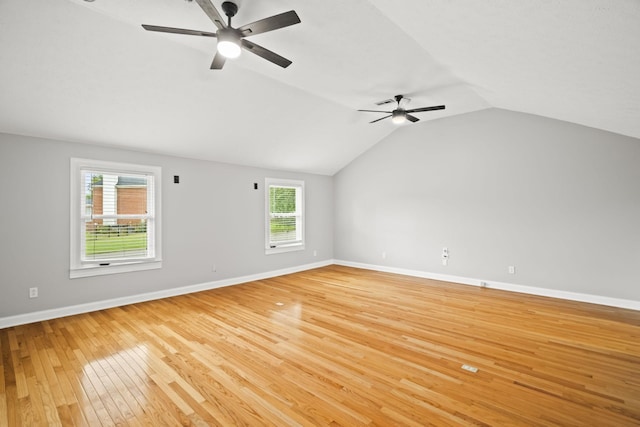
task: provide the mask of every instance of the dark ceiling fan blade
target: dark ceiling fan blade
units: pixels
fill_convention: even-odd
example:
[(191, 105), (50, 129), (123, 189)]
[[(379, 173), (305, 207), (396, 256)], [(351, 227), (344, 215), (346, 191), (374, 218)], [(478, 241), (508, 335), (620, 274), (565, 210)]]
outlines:
[(407, 119), (408, 120), (412, 122), (416, 122), (420, 119), (410, 114), (406, 114), (405, 116)]
[(296, 12), (293, 10), (286, 12), (244, 25), (238, 28), (238, 29), (245, 37), (262, 33), (300, 23), (301, 21)]
[(213, 5), (210, 0), (195, 0), (205, 13), (212, 21), (218, 29), (222, 29), (226, 27), (226, 24), (224, 19)]
[(245, 39), (242, 39), (242, 45), (246, 50), (259, 56), (275, 64), (285, 68), (292, 64), (292, 61), (289, 60), (271, 51), (260, 46)]
[(222, 69), (225, 63), (226, 59), (226, 57), (218, 52), (217, 51), (210, 67), (210, 69), (215, 69), (217, 70)]
[(385, 116), (381, 118), (374, 120), (368, 123), (374, 123), (390, 117), (393, 115), (388, 115), (386, 116)]
[(383, 105), (391, 103), (395, 103), (396, 101), (393, 99), (389, 99), (375, 103), (377, 105)]
[(356, 111), (365, 112), (369, 112), (384, 113), (388, 113), (388, 114), (392, 113), (391, 111), (387, 111), (371, 110), (358, 110)]
[(428, 111), (439, 110), (445, 109), (445, 106), (443, 105), (439, 105), (441, 106), (437, 106), (418, 108), (414, 109), (406, 110), (407, 113), (412, 113)]
[(216, 33), (206, 32), (205, 31), (193, 30), (177, 28), (160, 26), (142, 24), (142, 26), (145, 30), (150, 31), (169, 33), (189, 35), (203, 36), (208, 37), (216, 37)]

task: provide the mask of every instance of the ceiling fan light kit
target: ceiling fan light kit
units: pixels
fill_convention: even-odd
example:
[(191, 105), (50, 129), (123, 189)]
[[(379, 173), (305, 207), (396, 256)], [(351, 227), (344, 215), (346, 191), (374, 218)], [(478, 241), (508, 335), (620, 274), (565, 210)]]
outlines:
[(405, 123), (407, 120), (405, 112), (402, 110), (397, 109), (392, 112), (392, 121), (394, 124), (399, 125)]
[(357, 110), (361, 112), (365, 112), (386, 113), (386, 116), (371, 121), (370, 123), (375, 123), (384, 119), (391, 117), (393, 123), (397, 125), (403, 124), (407, 121), (416, 122), (420, 119), (411, 113), (439, 110), (445, 109), (445, 105), (418, 108), (406, 110), (400, 107), (400, 104), (403, 99), (408, 99), (401, 95), (396, 95), (394, 99), (390, 99), (376, 103), (376, 105), (381, 105), (396, 102), (397, 106), (393, 111), (370, 110)]
[(225, 28), (217, 31), (217, 37), (218, 41), (217, 48), (218, 52), (227, 58), (231, 59), (239, 57), (241, 53), (241, 37), (236, 30), (229, 28)]
[(238, 12), (238, 7), (235, 3), (228, 1), (222, 2), (222, 8), (227, 18), (227, 23), (221, 16), (210, 0), (196, 0), (197, 3), (218, 29), (217, 32), (210, 32), (142, 24), (143, 28), (148, 31), (218, 38), (217, 50), (210, 68), (216, 70), (222, 69), (227, 58), (238, 58), (243, 48), (281, 67), (285, 68), (291, 65), (291, 61), (269, 50), (246, 39), (246, 37), (290, 26), (301, 22), (296, 12), (292, 10), (236, 28), (231, 27), (231, 18)]

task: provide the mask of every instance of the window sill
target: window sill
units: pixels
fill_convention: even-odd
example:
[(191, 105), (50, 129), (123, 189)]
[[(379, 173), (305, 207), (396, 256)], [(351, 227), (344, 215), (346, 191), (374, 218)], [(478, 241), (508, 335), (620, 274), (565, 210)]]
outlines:
[(78, 278), (124, 273), (129, 272), (149, 270), (162, 268), (162, 260), (155, 260), (157, 261), (145, 262), (122, 263), (105, 266), (95, 265), (81, 267), (70, 270), (70, 279)]
[(272, 254), (290, 252), (304, 250), (305, 248), (304, 244), (293, 244), (295, 245), (281, 246), (274, 248), (266, 248), (265, 250), (265, 254), (268, 255)]

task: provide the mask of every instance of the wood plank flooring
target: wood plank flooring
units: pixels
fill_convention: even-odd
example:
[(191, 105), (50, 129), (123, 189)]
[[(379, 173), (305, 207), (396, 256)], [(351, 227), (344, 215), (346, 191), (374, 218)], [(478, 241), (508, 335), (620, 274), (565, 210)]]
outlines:
[[(250, 426), (366, 425), (397, 426), (521, 425), (526, 426), (640, 426), (640, 312), (512, 293), (337, 266), (332, 266), (267, 280), (0, 330), (0, 426), (74, 425), (79, 426), (143, 425)], [(477, 374), (460, 369), (463, 363), (479, 368)]]

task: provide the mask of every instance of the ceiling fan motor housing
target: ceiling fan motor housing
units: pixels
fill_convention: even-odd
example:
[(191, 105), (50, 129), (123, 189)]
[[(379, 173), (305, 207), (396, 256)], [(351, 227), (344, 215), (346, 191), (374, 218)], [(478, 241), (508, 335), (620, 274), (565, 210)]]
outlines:
[(242, 34), (240, 30), (229, 27), (227, 27), (217, 31), (217, 37), (219, 41), (225, 41), (223, 40), (232, 41), (236, 43), (240, 45), (240, 41), (242, 38)]
[(406, 118), (406, 114), (405, 110), (399, 108), (392, 111), (392, 120), (394, 119), (398, 120), (399, 119), (404, 119)]

